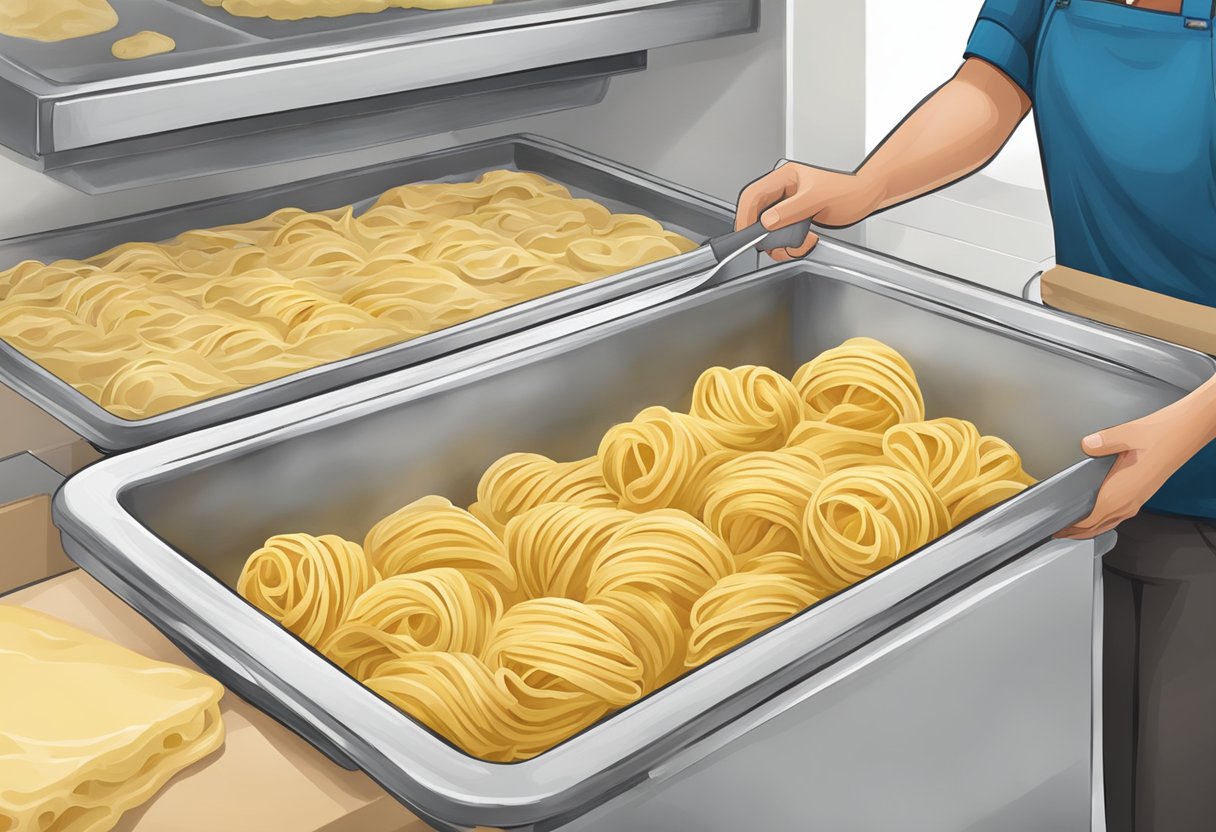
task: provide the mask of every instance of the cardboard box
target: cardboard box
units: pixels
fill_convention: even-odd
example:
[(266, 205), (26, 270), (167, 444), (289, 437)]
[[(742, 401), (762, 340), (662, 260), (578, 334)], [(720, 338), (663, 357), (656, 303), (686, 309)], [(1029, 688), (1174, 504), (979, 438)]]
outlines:
[(0, 382), (0, 459), (26, 451), (41, 459), (64, 476), (74, 473), (102, 456), (90, 444), (55, 418), (4, 384)]
[[(341, 769), (281, 725), (229, 692), (221, 703), (226, 735), (224, 748), (175, 776), (150, 802), (126, 814), (116, 828), (120, 832), (396, 832), (422, 832), (430, 828), (361, 773)], [(0, 507), (0, 600), (37, 610), (156, 659), (191, 667), (195, 666), (151, 624), (78, 568), (47, 580), (45, 576), (72, 568), (50, 519), (50, 498), (42, 494)], [(26, 584), (36, 575), (39, 582), (5, 595), (6, 588)]]

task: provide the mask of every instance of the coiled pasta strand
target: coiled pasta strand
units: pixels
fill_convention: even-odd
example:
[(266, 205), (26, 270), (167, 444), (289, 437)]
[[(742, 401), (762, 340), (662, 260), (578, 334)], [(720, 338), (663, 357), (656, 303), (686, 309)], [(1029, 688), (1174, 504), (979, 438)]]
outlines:
[(333, 535), (290, 534), (274, 536), (249, 557), (238, 580), (238, 592), (286, 628), (314, 646), (322, 642), (345, 620), (356, 600), (380, 577), (359, 545)]

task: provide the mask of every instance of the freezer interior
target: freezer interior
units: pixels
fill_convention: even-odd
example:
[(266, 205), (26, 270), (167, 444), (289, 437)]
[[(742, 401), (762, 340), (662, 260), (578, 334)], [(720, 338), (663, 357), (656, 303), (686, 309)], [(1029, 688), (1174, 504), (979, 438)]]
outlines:
[(496, 367), (443, 383), (432, 393), (349, 420), (282, 434), (239, 453), (219, 453), (166, 477), (153, 477), (124, 491), (121, 502), (142, 525), (232, 587), (248, 554), (279, 532), (335, 533), (359, 541), (374, 522), (408, 502), (429, 494), (440, 494), (463, 506), (473, 501), (479, 475), (500, 455), (525, 450), (565, 461), (591, 456), (605, 430), (652, 404), (687, 409), (694, 380), (707, 367), (762, 364), (788, 374), (818, 353), (854, 336), (876, 337), (902, 352), (919, 374), (929, 418), (948, 415), (972, 420), (984, 432), (1003, 437), (1022, 453), (1027, 472), (1043, 480), (1081, 460), (1080, 439), (1094, 430), (1146, 414), (1182, 395), (1178, 388), (1109, 362), (1065, 349), (1047, 349), (1029, 337), (940, 308), (918, 307), (854, 284), (797, 272), (759, 277), (552, 349), (541, 349), (525, 362), (500, 361)]

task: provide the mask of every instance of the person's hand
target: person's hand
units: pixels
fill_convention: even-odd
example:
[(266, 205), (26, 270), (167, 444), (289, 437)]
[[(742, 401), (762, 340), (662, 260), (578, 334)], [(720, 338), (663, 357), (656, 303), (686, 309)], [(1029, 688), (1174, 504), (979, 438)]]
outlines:
[[(845, 227), (864, 219), (876, 209), (879, 199), (878, 192), (858, 175), (827, 170), (796, 163), (787, 163), (749, 185), (740, 194), (736, 218), (736, 231), (760, 222), (771, 231), (808, 219), (823, 227)], [(811, 232), (801, 246), (774, 250), (769, 255), (779, 261), (786, 261), (807, 255), (818, 242), (819, 236)]]
[(1137, 515), (1145, 503), (1193, 456), (1211, 440), (1213, 417), (1209, 407), (1202, 407), (1192, 400), (1184, 399), (1174, 405), (1138, 420), (1107, 429), (1084, 439), (1081, 448), (1092, 457), (1118, 456), (1100, 489), (1094, 509), (1088, 517), (1059, 533), (1057, 537), (1073, 539), (1091, 539), (1114, 529), (1121, 523)]

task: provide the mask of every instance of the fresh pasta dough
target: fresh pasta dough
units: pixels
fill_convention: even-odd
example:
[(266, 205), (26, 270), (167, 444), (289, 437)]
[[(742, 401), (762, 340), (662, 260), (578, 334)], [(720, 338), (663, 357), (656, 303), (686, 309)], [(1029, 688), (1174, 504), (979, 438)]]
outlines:
[(118, 22), (118, 14), (107, 0), (0, 0), (0, 35), (46, 42), (58, 42), (98, 34), (114, 28)]
[(472, 182), (407, 184), (384, 193), (362, 214), (350, 206), (314, 212), (288, 208), (251, 222), (186, 232), (166, 243), (129, 243), (84, 260), (28, 261), (0, 273), (0, 337), (110, 412), (125, 419), (142, 419), (451, 327), (513, 305), (691, 250), (695, 244), (646, 217), (614, 213), (591, 200), (574, 198), (565, 187), (532, 173), (497, 169)]
[[(1012, 446), (961, 419), (925, 420), (922, 396), (910, 365), (888, 345), (856, 338), (802, 366), (790, 379), (764, 367), (712, 368), (696, 381), (688, 413), (653, 406), (606, 432), (595, 456), (564, 462), (534, 453), (510, 453), (489, 466), (477, 484), (477, 500), (467, 512), (438, 495), (417, 499), (375, 524), (363, 541), (370, 567), (384, 577), (354, 598), (281, 585), (305, 576), (255, 552), (241, 587), (244, 595), (300, 631), (330, 633), (311, 643), (371, 689), (469, 754), (504, 763), (535, 756), (684, 674), (907, 555), (1033, 483)], [(330, 544), (320, 555), (341, 561), (359, 547)], [(447, 194), (440, 210), (459, 214), (461, 201)], [(315, 574), (329, 576), (348, 571), (336, 566)]]
[(202, 0), (206, 5), (222, 9), (234, 16), (252, 18), (269, 18), (277, 20), (292, 21), (313, 18), (329, 18), (360, 14), (372, 14), (391, 9), (443, 10), (492, 4), (496, 0)]
[(153, 31), (141, 31), (134, 35), (116, 41), (113, 45), (111, 51), (113, 55), (121, 60), (134, 60), (171, 52), (176, 49), (176, 43), (173, 38), (161, 33)]
[(0, 830), (54, 830), (58, 832), (104, 832), (116, 826), (123, 814), (150, 800), (175, 774), (218, 750), (225, 738), (219, 704), (224, 692), (220, 684), (198, 672), (150, 659), (32, 610), (0, 603)]

